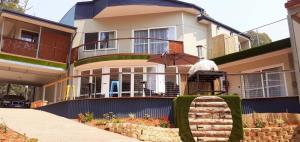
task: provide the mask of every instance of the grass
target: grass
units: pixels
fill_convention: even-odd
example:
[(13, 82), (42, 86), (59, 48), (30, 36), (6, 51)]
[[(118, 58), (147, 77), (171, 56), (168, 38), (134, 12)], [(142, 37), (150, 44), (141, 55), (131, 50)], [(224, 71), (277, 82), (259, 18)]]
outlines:
[(147, 55), (112, 55), (110, 56), (100, 56), (88, 58), (80, 60), (77, 62), (75, 62), (75, 66), (80, 66), (80, 65), (92, 63), (105, 61), (120, 60), (147, 60), (151, 57)]
[(21, 62), (32, 64), (41, 65), (46, 66), (59, 68), (66, 69), (66, 64), (62, 63), (60, 63), (48, 61), (36, 59), (23, 57), (11, 55), (5, 54), (0, 53), (0, 59), (2, 59)]

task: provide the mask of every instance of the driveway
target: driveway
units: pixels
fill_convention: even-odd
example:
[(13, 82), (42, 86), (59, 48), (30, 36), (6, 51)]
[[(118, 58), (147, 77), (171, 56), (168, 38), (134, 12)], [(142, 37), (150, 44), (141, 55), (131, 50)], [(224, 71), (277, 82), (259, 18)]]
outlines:
[(37, 138), (41, 142), (138, 142), (138, 140), (113, 133), (103, 130), (95, 128), (82, 124), (76, 122), (68, 119), (45, 112), (37, 110), (27, 109), (6, 109), (0, 108), (0, 118), (6, 123), (8, 127), (22, 134), (26, 134), (26, 136), (33, 138)]

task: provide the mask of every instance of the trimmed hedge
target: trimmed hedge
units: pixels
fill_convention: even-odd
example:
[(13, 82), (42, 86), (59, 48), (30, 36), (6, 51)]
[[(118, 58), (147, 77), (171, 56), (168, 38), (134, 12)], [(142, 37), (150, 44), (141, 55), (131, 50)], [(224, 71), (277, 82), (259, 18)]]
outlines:
[(256, 47), (246, 50), (239, 52), (238, 52), (223, 56), (212, 59), (215, 63), (219, 65), (227, 63), (232, 62), (239, 60), (248, 58), (260, 55), (267, 53), (276, 51), (281, 50), (287, 48), (291, 48), (291, 45), (290, 38), (286, 38), (286, 39), (281, 40), (267, 44), (262, 46)]
[(104, 61), (119, 60), (144, 60), (142, 59), (147, 60), (151, 57), (148, 55), (113, 55), (111, 56), (101, 56), (88, 58), (80, 60), (74, 64), (76, 65), (74, 66), (79, 66), (85, 64), (91, 63)]
[[(183, 142), (194, 142), (194, 141), (189, 125), (188, 116), (189, 108), (191, 103), (197, 96), (179, 96), (173, 100), (173, 104), (175, 123), (176, 127), (179, 128), (179, 133)], [(221, 98), (223, 98), (228, 105), (231, 110), (233, 121), (233, 128), (230, 137), (229, 142), (238, 142), (243, 139), (243, 128), (242, 121), (241, 102), (240, 97), (236, 95), (222, 95)]]
[(66, 69), (66, 64), (64, 63), (60, 63), (48, 61), (36, 59), (23, 57), (10, 55), (8, 54), (0, 54), (0, 59), (2, 59), (21, 62), (32, 64), (41, 65), (46, 66), (59, 68)]

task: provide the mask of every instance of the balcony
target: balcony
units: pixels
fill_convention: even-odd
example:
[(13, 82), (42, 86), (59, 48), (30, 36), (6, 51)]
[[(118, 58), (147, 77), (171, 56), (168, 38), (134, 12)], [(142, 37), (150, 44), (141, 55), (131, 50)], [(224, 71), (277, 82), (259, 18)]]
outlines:
[[(35, 58), (59, 62), (65, 63), (66, 61), (67, 50), (66, 49), (62, 49), (54, 45), (50, 46), (52, 45), (42, 44), (38, 45), (38, 43), (30, 42), (24, 40), (13, 38), (11, 38), (3, 36), (3, 45), (1, 49), (1, 52), (11, 54), (27, 57)], [(37, 48), (40, 46), (40, 49)]]
[(116, 39), (105, 40), (99, 41), (91, 42), (84, 44), (83, 44), (72, 49), (72, 61), (76, 63), (79, 59), (80, 60), (93, 57), (97, 57), (107, 55), (127, 54), (134, 55), (158, 55), (167, 52), (170, 54), (177, 54), (184, 53), (183, 42), (181, 41), (167, 40), (163, 39), (145, 38), (118, 38)]

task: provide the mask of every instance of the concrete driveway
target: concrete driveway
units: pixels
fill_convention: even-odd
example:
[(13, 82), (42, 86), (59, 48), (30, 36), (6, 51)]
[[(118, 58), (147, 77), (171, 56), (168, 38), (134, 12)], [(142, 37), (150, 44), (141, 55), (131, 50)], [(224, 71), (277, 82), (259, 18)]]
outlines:
[(22, 134), (26, 133), (26, 136), (33, 138), (37, 138), (41, 142), (138, 142), (138, 140), (113, 133), (99, 129), (75, 122), (75, 121), (71, 120), (42, 111), (29, 109), (6, 109), (0, 108), (0, 118), (6, 123), (8, 127)]

